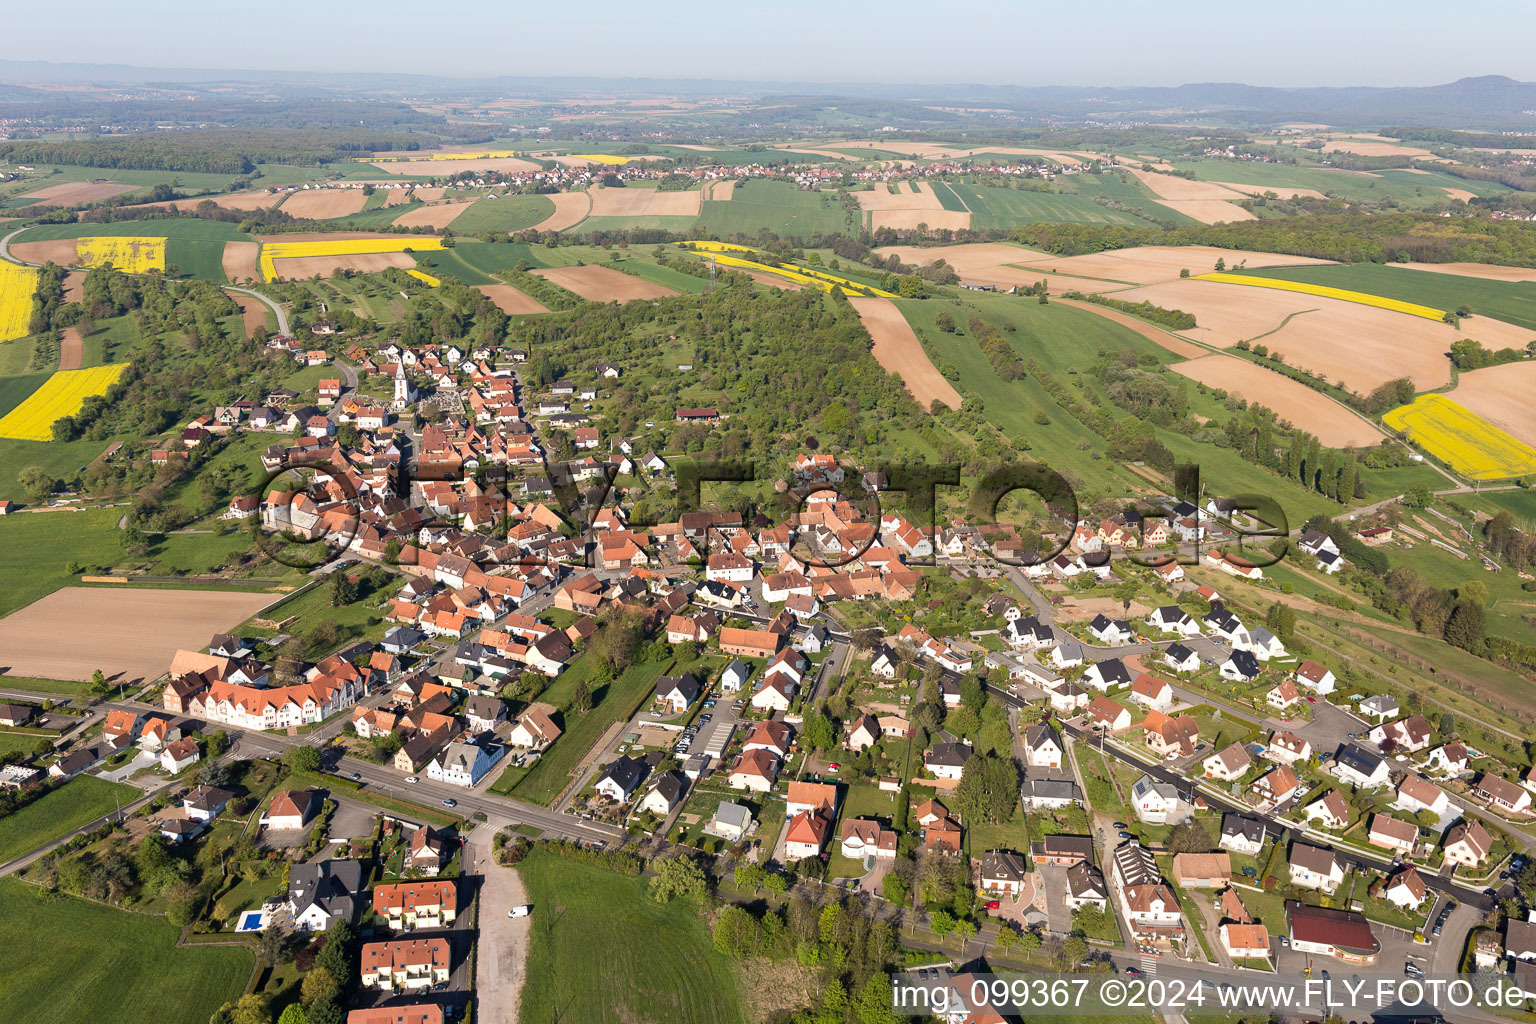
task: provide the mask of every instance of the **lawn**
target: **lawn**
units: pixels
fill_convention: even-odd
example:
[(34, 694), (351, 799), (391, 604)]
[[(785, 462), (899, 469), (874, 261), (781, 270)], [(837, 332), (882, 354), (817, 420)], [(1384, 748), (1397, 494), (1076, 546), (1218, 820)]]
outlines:
[(1086, 795), (1093, 810), (1126, 820), (1127, 807), (1115, 789), (1112, 781), (1113, 777), (1103, 755), (1097, 750), (1078, 743), (1075, 749), (1076, 758), (1087, 790)]
[(739, 987), (729, 961), (714, 949), (709, 933), (694, 904), (685, 898), (661, 905), (651, 899), (644, 879), (614, 874), (600, 868), (536, 850), (522, 862), (519, 869), (533, 906), (531, 935), (520, 1019), (528, 1024), (564, 1020), (603, 1024), (638, 1021), (665, 1021), (669, 1024), (728, 1024), (745, 1020)]
[(130, 786), (107, 782), (91, 776), (80, 776), (34, 801), (15, 813), (0, 819), (0, 864), (22, 856), (76, 829), (112, 812), (121, 804), (125, 805), (142, 795), (142, 791)]
[(195, 239), (229, 241), (251, 241), (250, 236), (240, 232), (234, 223), (186, 217), (139, 221), (135, 220), (107, 223), (78, 223), (32, 226), (12, 241), (17, 242), (89, 237), (125, 236), (164, 237), (171, 239)]
[(34, 1024), (74, 1024), (79, 1021), (111, 1021), (118, 1024), (203, 1024), (222, 1003), (238, 999), (250, 976), (254, 960), (247, 948), (220, 946), (175, 948), (177, 930), (162, 918), (121, 911), (66, 896), (45, 897), (41, 889), (10, 879), (0, 879), (0, 900), (7, 910), (0, 917), (0, 942), (13, 949), (46, 949), (46, 955), (16, 957), (0, 978), (0, 999), (18, 1019)]

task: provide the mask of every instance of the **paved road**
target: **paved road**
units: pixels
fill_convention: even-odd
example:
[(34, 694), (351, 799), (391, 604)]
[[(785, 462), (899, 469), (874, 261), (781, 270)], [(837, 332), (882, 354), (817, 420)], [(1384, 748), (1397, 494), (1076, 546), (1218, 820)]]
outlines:
[[(286, 312), (278, 303), (258, 292), (247, 288), (230, 285), (225, 287), (226, 290), (236, 292), (254, 298), (268, 306), (274, 313), (278, 322), (278, 330), (281, 335), (291, 335)], [(352, 384), (355, 388), (355, 373)], [(4, 251), (0, 251), (1, 256)]]
[(29, 264), (10, 254), (9, 249), (9, 241), (26, 228), (24, 227), (12, 231), (0, 239), (0, 260), (31, 266), (35, 266), (37, 264)]

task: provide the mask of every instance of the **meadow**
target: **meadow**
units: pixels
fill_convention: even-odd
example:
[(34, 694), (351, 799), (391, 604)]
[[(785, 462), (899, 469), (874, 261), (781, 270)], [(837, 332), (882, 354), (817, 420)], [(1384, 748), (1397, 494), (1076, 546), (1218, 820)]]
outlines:
[(807, 238), (813, 233), (851, 233), (857, 229), (857, 217), (843, 208), (835, 192), (800, 191), (792, 182), (753, 180), (735, 188), (729, 201), (704, 201), (696, 226), (700, 231), (725, 238), (737, 234), (755, 236), (764, 231)]
[(79, 1021), (112, 1021), (118, 1024), (204, 1024), (223, 1002), (237, 1000), (250, 978), (255, 959), (247, 948), (224, 946), (175, 948), (178, 930), (161, 917), (122, 911), (67, 896), (48, 896), (32, 885), (11, 879), (0, 879), (0, 900), (7, 909), (0, 916), (0, 941), (13, 950), (46, 949), (46, 955), (16, 956), (0, 976), (0, 999), (18, 1019), (35, 1024), (72, 1024)]
[(0, 864), (20, 857), (89, 823), (142, 796), (142, 792), (134, 787), (105, 781), (88, 775), (82, 775), (51, 791), (15, 813), (0, 819)]
[(635, 1021), (666, 1021), (670, 1024), (734, 1024), (745, 1020), (740, 989), (729, 960), (715, 949), (706, 925), (693, 902), (684, 898), (660, 905), (649, 896), (646, 879), (621, 875), (553, 854), (535, 851), (518, 868), (534, 909), (520, 1019), (527, 1023), (560, 1019), (601, 1024), (624, 1024)]
[(1318, 296), (1380, 308), (1437, 321), (1443, 318), (1446, 311), (1417, 303), (1326, 285), (1266, 276), (1214, 272), (1193, 276), (1198, 280), (1267, 288)]
[(494, 199), (484, 199), (477, 201), (455, 219), (452, 226), (456, 235), (474, 234), (485, 231), (502, 232), (520, 231), (535, 226), (555, 212), (554, 203), (543, 195), (509, 195)]
[(1389, 427), (1403, 432), (1426, 451), (1462, 475), (1475, 480), (1505, 479), (1536, 472), (1536, 450), (1495, 427), (1444, 395), (1427, 394), (1384, 415), (1383, 420)]
[(17, 406), (0, 418), (0, 437), (25, 440), (45, 441), (52, 439), (51, 428), (55, 420), (78, 413), (88, 397), (103, 394), (118, 380), (128, 365), (119, 364), (56, 372)]
[(1487, 316), (1536, 331), (1536, 287), (1529, 283), (1499, 281), (1378, 264), (1361, 264), (1243, 271), (1245, 275), (1347, 289), (1454, 310), (1465, 304), (1473, 309), (1474, 317), (1463, 321), (1465, 329), (1475, 335), (1478, 324), (1477, 316)]

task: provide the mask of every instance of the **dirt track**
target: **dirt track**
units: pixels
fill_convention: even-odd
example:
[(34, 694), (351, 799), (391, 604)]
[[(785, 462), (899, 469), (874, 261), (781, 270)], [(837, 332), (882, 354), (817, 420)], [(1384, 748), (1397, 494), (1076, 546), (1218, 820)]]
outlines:
[(204, 649), (212, 633), (230, 630), (280, 595), (181, 590), (66, 587), (0, 620), (0, 666), (10, 675), (85, 681), (99, 668), (113, 681), (120, 675), (128, 681), (153, 679), (166, 671), (177, 648)]
[(848, 300), (853, 304), (874, 342), (872, 353), (881, 366), (901, 377), (908, 391), (924, 410), (928, 409), (936, 399), (955, 410), (961, 406), (961, 396), (932, 363), (917, 337), (899, 309), (889, 299), (870, 297), (852, 297)]

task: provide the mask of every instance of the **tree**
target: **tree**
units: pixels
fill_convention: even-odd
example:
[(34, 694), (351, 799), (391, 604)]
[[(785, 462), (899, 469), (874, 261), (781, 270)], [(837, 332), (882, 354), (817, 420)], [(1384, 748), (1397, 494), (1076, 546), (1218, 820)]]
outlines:
[(995, 944), (998, 949), (1007, 952), (1019, 946), (1020, 937), (1010, 924), (1004, 923), (1000, 926)]
[(316, 772), (320, 770), (322, 762), (320, 753), (316, 748), (305, 745), (297, 745), (290, 748), (285, 755), (285, 762), (290, 769), (297, 772)]
[(185, 880), (173, 883), (164, 895), (167, 903), (166, 917), (169, 922), (180, 929), (193, 921), (198, 903), (197, 889)]
[(57, 479), (38, 466), (29, 466), (21, 470), (16, 477), (18, 485), (31, 497), (39, 500), (48, 496), (56, 489)]
[(900, 874), (893, 871), (886, 875), (882, 883), (882, 895), (892, 903), (898, 906), (906, 906), (911, 894), (910, 882)]
[(1200, 823), (1192, 819), (1172, 828), (1165, 845), (1167, 849), (1174, 853), (1208, 853), (1214, 848), (1210, 835)]
[(960, 945), (962, 952), (966, 945), (978, 932), (977, 924), (973, 921), (968, 919), (963, 919), (956, 922), (954, 930), (961, 940)]
[(1483, 647), (1485, 636), (1485, 613), (1482, 605), (1471, 601), (1457, 601), (1444, 628), (1444, 638), (1447, 643), (1469, 651), (1477, 651)]
[(729, 905), (722, 911), (712, 931), (713, 944), (718, 951), (735, 959), (744, 959), (753, 954), (757, 943), (758, 921), (741, 906)]
[(578, 712), (583, 713), (590, 711), (594, 703), (591, 687), (586, 679), (582, 679), (578, 683), (572, 697), (572, 707)]
[(263, 963), (270, 965), (275, 965), (283, 959), (286, 943), (286, 936), (277, 929), (264, 929), (258, 941), (258, 959)]
[(734, 873), (734, 882), (739, 889), (749, 889), (755, 893), (763, 886), (766, 874), (765, 868), (755, 863), (745, 862), (737, 866)]
[(658, 903), (667, 903), (678, 896), (703, 897), (707, 888), (707, 880), (703, 870), (693, 859), (683, 853), (658, 860), (652, 864), (658, 874), (650, 880), (650, 890), (653, 897)]
[(301, 1002), (307, 1007), (325, 994), (335, 994), (338, 990), (338, 985), (334, 977), (326, 967), (316, 965), (304, 977), (301, 987)]
[(770, 872), (764, 877), (763, 886), (768, 892), (776, 896), (781, 896), (788, 890), (788, 880), (784, 875), (774, 872)]
[(277, 1024), (309, 1024), (309, 1019), (304, 1007), (299, 1003), (292, 1003), (285, 1008), (278, 1019)]
[(1034, 931), (1025, 931), (1020, 937), (1019, 945), (1024, 952), (1029, 953), (1037, 952), (1041, 948), (1042, 940), (1039, 934)]
[[(357, 938), (357, 930), (346, 920), (336, 920), (328, 927), (325, 941), (315, 961), (315, 966), (327, 970), (335, 981), (338, 989), (351, 982), (355, 973), (350, 948)], [(315, 1010), (311, 1007), (311, 1021), (315, 1019)]]
[(260, 995), (255, 993), (243, 995), (233, 1008), (231, 1019), (231, 1024), (271, 1024), (271, 1013), (266, 999)]
[(345, 1024), (346, 1014), (337, 999), (336, 994), (328, 994), (318, 999), (307, 1009), (307, 1024)]
[(358, 588), (348, 577), (347, 573), (343, 570), (336, 570), (331, 575), (331, 603), (333, 607), (342, 607), (354, 603), (358, 597)]
[(830, 750), (837, 744), (837, 730), (830, 719), (818, 710), (805, 714), (801, 729), (802, 744), (809, 750)]
[(941, 909), (932, 912), (929, 921), (930, 929), (941, 942), (954, 930), (956, 922), (952, 914), (948, 911)]

